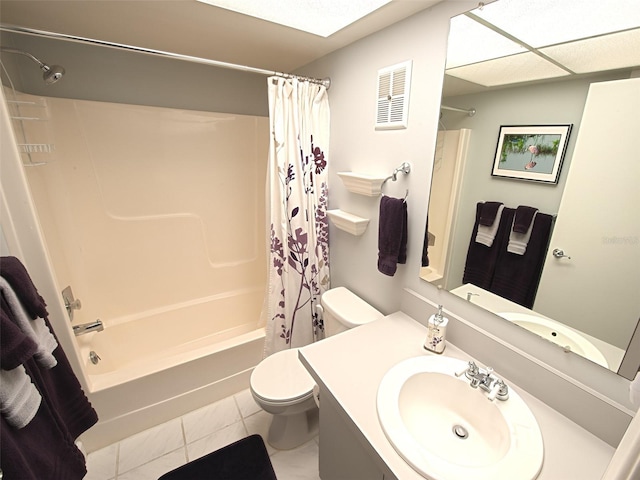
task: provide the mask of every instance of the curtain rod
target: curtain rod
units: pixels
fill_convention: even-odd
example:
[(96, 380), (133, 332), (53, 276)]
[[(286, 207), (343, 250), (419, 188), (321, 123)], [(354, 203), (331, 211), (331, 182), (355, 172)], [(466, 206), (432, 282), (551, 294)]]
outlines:
[(474, 108), (469, 109), (469, 110), (446, 106), (447, 105), (441, 105), (441, 109), (466, 113), (470, 116), (474, 116), (476, 112), (476, 109)]
[(226, 62), (152, 49), (94, 39), (59, 33), (6, 24), (0, 24), (0, 30), (14, 33), (25, 34), (79, 43), (95, 45), (171, 58), (223, 68), (236, 70), (265, 75), (273, 75), (288, 78), (294, 78), (322, 85), (329, 89), (332, 81), (329, 77), (322, 79), (269, 70)]

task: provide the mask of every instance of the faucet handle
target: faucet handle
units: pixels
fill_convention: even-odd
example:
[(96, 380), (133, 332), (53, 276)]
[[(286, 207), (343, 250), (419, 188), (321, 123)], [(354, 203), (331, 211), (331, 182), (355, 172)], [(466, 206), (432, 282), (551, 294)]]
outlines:
[(478, 368), (474, 361), (469, 361), (467, 366), (464, 370), (455, 373), (455, 377), (459, 377), (465, 374), (468, 377), (475, 375), (478, 373)]
[(502, 379), (496, 379), (490, 392), (487, 398), (489, 401), (493, 401), (496, 398), (503, 401), (508, 399), (509, 394), (508, 393), (508, 387)]
[(472, 302), (471, 301), (472, 296), (478, 296), (480, 295), (475, 293), (469, 292), (467, 292), (466, 295), (466, 299), (468, 302)]

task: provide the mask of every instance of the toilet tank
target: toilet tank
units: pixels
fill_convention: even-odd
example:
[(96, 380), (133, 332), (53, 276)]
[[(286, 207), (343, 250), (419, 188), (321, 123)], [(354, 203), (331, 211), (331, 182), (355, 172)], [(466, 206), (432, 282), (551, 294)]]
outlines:
[(336, 287), (325, 292), (321, 298), (321, 304), (323, 308), (323, 316), (325, 332), (325, 336), (328, 337), (363, 324), (382, 318), (384, 315), (345, 287)]

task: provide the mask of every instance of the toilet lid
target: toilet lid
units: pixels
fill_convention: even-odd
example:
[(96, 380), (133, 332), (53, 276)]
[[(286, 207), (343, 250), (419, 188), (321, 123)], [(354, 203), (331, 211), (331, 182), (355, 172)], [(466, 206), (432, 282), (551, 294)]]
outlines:
[(254, 393), (267, 401), (278, 402), (285, 402), (305, 397), (311, 395), (315, 384), (313, 379), (299, 361), (298, 356), (298, 349), (289, 349), (272, 354), (261, 362), (254, 370), (251, 376), (251, 387)]

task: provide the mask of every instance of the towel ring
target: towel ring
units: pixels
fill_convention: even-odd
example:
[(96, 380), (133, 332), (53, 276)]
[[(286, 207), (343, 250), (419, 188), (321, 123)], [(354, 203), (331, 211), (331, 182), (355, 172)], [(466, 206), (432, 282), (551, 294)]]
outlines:
[[(381, 184), (380, 189), (381, 191), (380, 196), (385, 195), (382, 191), (385, 183), (389, 180), (396, 181), (398, 173), (410, 174), (411, 169), (411, 165), (407, 162), (405, 162), (398, 167), (397, 167), (389, 177), (385, 178)], [(409, 194), (409, 189), (406, 189), (406, 192), (403, 201), (406, 200)]]
[[(405, 195), (403, 199), (404, 202), (407, 198), (409, 194), (409, 189), (406, 189)], [(384, 192), (382, 192), (381, 191), (380, 196), (384, 196)]]

